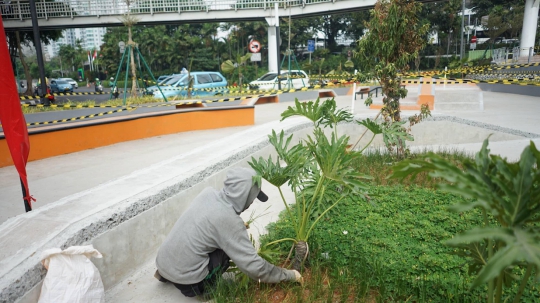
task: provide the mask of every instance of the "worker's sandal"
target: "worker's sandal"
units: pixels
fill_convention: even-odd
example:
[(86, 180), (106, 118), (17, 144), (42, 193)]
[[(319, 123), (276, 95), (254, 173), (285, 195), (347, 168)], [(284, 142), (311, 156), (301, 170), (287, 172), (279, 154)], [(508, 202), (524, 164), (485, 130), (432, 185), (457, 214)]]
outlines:
[(158, 270), (157, 269), (154, 275), (155, 278), (161, 282), (165, 283), (169, 281), (168, 280), (164, 278), (160, 275)]

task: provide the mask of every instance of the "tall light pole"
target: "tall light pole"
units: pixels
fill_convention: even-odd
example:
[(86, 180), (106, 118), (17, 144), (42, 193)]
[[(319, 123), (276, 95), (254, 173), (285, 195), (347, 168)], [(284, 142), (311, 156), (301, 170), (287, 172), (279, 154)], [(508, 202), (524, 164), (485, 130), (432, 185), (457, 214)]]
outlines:
[(465, 0), (463, 0), (462, 3), (462, 11), (461, 30), (461, 39), (460, 56), (460, 60), (462, 60), (464, 56), (464, 29), (465, 11)]
[(278, 90), (281, 90), (281, 85), (280, 74), (281, 70), (280, 65), (280, 36), (279, 21), (279, 17), (278, 12), (279, 5), (276, 1), (275, 6), (275, 11), (276, 13), (275, 17), (276, 37), (277, 57), (277, 74), (278, 86)]
[(35, 48), (36, 48), (36, 53), (39, 72), (41, 84), (41, 91), (42, 93), (40, 97), (42, 103), (49, 106), (49, 100), (45, 96), (47, 93), (47, 84), (45, 80), (45, 73), (44, 66), (43, 57), (39, 32), (35, 0), (30, 0), (29, 3), (32, 22), (33, 31)]

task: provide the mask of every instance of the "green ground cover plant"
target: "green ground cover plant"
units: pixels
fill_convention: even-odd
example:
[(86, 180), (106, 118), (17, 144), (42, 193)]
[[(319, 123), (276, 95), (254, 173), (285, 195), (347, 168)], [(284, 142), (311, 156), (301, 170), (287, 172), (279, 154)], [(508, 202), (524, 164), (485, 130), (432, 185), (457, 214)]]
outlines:
[[(370, 203), (358, 203), (354, 197), (339, 204), (334, 210), (335, 215), (329, 216), (315, 228), (312, 240), (313, 255), (330, 266), (330, 270), (346, 270), (351, 280), (366, 282), (382, 302), (478, 302), (483, 294), (480, 290), (470, 292), (468, 286), (474, 279), (468, 274), (465, 258), (454, 254), (455, 249), (443, 244), (455, 234), (482, 223), (482, 216), (479, 211), (462, 214), (449, 213), (447, 207), (456, 203), (463, 203), (463, 198), (431, 189), (412, 186), (408, 188), (400, 186), (374, 186), (368, 189), (372, 198)], [(263, 243), (288, 236), (293, 232), (286, 217), (269, 227), (270, 233), (263, 239)]]
[[(445, 244), (455, 247), (461, 256), (467, 257), (469, 264), (469, 271), (476, 276), (470, 288), (476, 289), (487, 285), (487, 303), (513, 302), (517, 303), (522, 301), (529, 289), (538, 287), (540, 278), (540, 152), (532, 141), (523, 151), (518, 162), (510, 162), (505, 158), (490, 154), (487, 138), (482, 147), (473, 160), (465, 160), (460, 168), (433, 153), (421, 159), (403, 161), (394, 167), (393, 177), (401, 178), (427, 172), (430, 176), (443, 178), (446, 182), (441, 183), (438, 187), (447, 192), (459, 195), (466, 199), (464, 202), (452, 205), (452, 210), (461, 214), (472, 212), (481, 211), (483, 219), (481, 223), (455, 236)], [(540, 295), (537, 291), (535, 300), (540, 300)], [(517, 292), (512, 288), (519, 285)]]

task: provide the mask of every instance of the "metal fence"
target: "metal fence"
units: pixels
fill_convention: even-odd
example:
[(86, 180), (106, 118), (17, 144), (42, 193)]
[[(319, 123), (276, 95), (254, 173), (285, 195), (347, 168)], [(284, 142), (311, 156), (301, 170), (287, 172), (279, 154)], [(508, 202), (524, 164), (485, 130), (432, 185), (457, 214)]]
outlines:
[[(131, 14), (143, 14), (168, 13), (175, 12), (179, 13), (186, 12), (241, 10), (246, 9), (272, 9), (277, 2), (280, 8), (296, 7), (300, 6), (304, 7), (311, 4), (335, 2), (338, 1), (357, 1), (355, 0), (133, 0), (130, 1), (129, 10)], [(54, 1), (36, 0), (36, 7), (38, 18), (43, 19), (66, 17), (74, 18), (78, 16), (89, 16), (122, 15), (128, 13), (128, 6), (125, 0), (64, 0)], [(0, 8), (3, 20), (21, 20), (30, 19), (30, 8), (28, 0), (13, 0), (9, 1), (2, 1)]]

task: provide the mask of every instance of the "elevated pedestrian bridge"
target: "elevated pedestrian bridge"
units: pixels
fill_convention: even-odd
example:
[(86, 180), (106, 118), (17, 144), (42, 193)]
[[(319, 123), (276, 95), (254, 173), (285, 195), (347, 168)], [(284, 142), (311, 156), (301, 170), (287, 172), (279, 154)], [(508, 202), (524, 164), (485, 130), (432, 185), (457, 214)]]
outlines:
[[(369, 8), (374, 6), (376, 0), (131, 0), (128, 8), (125, 0), (60, 0), (54, 1), (36, 0), (36, 8), (39, 25), (41, 29), (58, 29), (84, 27), (106, 27), (122, 25), (121, 17), (127, 14), (129, 9), (130, 14), (137, 18), (140, 25), (161, 24), (197, 23), (202, 22), (223, 22), (239, 20), (245, 21), (262, 20), (275, 16), (274, 6), (277, 2), (280, 8), (279, 15), (296, 17), (355, 11)], [(0, 6), (4, 27), (8, 30), (30, 30), (32, 26), (31, 20), (30, 5), (28, 0), (13, 0), (3, 2)]]

